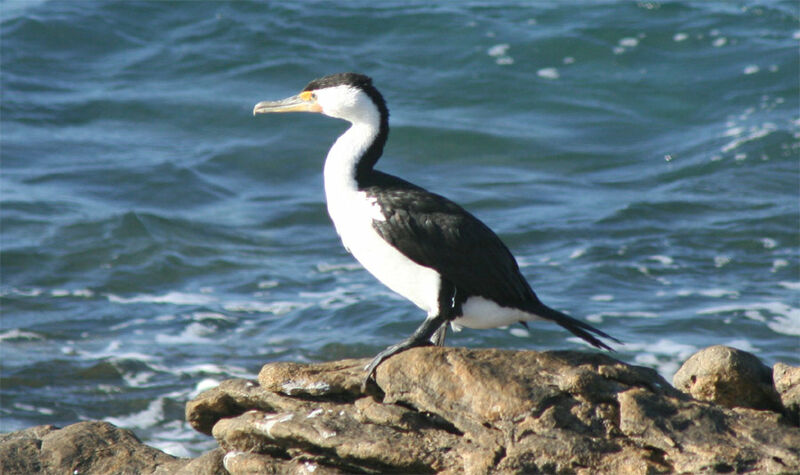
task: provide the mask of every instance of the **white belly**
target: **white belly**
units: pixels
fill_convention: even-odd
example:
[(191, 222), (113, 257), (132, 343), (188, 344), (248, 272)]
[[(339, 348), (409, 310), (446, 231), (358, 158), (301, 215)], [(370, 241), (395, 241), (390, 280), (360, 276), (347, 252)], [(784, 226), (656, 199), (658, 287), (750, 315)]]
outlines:
[(485, 329), (511, 325), (520, 321), (529, 321), (541, 318), (536, 315), (516, 309), (507, 307), (503, 307), (488, 299), (477, 296), (470, 296), (462, 305), (462, 316), (452, 321), (454, 328), (462, 326), (477, 329)]
[(368, 271), (390, 289), (406, 298), (431, 315), (438, 311), (438, 295), (441, 281), (439, 273), (432, 269), (415, 263), (384, 240), (375, 230), (372, 225), (374, 219), (380, 220), (384, 219), (377, 204), (363, 192), (354, 191), (344, 194), (340, 194), (335, 198), (328, 197), (328, 211), (345, 247)]

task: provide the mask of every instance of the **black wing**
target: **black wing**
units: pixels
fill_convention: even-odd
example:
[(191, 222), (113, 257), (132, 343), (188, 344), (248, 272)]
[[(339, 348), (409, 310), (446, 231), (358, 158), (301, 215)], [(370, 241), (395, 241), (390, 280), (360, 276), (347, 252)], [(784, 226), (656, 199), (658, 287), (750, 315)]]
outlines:
[(479, 220), (458, 205), (447, 199), (396, 177), (375, 171), (367, 183), (362, 183), (361, 189), (376, 200), (381, 209), (386, 221), (374, 221), (373, 226), (384, 239), (413, 261), (421, 265), (435, 269), (458, 288), (463, 298), (472, 295), (485, 297), (505, 306), (526, 309), (539, 304), (538, 299), (521, 273), (514, 257), (494, 232)]
[(383, 238), (416, 263), (434, 269), (456, 286), (462, 299), (474, 295), (490, 299), (503, 306), (521, 309), (555, 322), (598, 348), (613, 349), (590, 333), (620, 342), (613, 337), (583, 322), (542, 304), (520, 272), (516, 260), (495, 233), (479, 220), (455, 203), (396, 177), (374, 171), (367, 183), (362, 184), (361, 189), (377, 200), (386, 221), (373, 221), (373, 226)]

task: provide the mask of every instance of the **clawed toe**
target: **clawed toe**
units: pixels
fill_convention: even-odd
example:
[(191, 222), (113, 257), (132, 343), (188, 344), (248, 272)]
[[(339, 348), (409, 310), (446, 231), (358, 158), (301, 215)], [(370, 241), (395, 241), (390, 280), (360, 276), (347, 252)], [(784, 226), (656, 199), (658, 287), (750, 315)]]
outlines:
[(365, 368), (366, 374), (361, 386), (362, 392), (366, 392), (366, 388), (370, 381), (371, 380), (375, 380), (375, 372), (380, 364), (394, 355), (414, 347), (425, 346), (432, 346), (431, 342), (427, 340), (413, 339), (408, 339), (398, 344), (390, 346), (376, 355), (372, 360)]

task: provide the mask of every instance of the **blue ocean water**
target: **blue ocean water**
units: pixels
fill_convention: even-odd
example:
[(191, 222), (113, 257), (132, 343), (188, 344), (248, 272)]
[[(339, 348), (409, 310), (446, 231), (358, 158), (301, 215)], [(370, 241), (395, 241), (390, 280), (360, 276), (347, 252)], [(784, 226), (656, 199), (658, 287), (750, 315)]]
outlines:
[[(796, 2), (381, 2), (73, 2), (7, 0), (0, 4), (0, 177), (1, 431), (99, 418), (134, 430), (143, 440), (176, 455), (195, 455), (214, 444), (183, 423), (183, 406), (192, 396), (226, 378), (254, 376), (265, 361), (312, 361), (369, 356), (412, 333), (423, 313), (381, 286), (341, 246), (325, 210), (321, 171), (327, 149), (346, 124), (317, 115), (251, 116), (255, 102), (295, 95), (309, 80), (338, 71), (369, 73), (389, 103), (392, 130), (380, 168), (454, 199), (489, 224), (507, 242), (542, 301), (588, 321), (624, 341), (615, 357), (655, 368), (668, 378), (694, 350), (721, 343), (753, 352), (767, 363), (800, 364), (800, 96), (798, 56), (800, 8)], [(448, 337), (450, 345), (528, 349), (592, 349), (556, 326), (543, 323), (525, 329), (467, 330)]]

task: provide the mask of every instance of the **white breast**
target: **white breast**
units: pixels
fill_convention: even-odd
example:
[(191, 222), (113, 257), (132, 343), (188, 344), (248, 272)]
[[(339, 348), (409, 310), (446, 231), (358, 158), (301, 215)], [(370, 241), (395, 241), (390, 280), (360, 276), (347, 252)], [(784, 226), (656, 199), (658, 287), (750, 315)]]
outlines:
[(386, 286), (411, 301), (429, 314), (435, 314), (438, 310), (438, 294), (440, 286), (440, 275), (433, 269), (416, 264), (384, 240), (373, 228), (372, 222), (380, 213), (376, 203), (363, 192), (350, 193), (345, 200), (340, 196), (328, 201), (328, 210), (344, 245), (365, 268)]
[(345, 247), (364, 267), (387, 287), (411, 301), (430, 315), (438, 312), (438, 295), (441, 281), (439, 273), (430, 268), (418, 265), (384, 240), (372, 226), (373, 220), (385, 220), (378, 203), (364, 192), (356, 188), (354, 159), (360, 156), (371, 141), (374, 134), (373, 128), (355, 124), (337, 140), (329, 152), (324, 168), (325, 187), (328, 212)]

